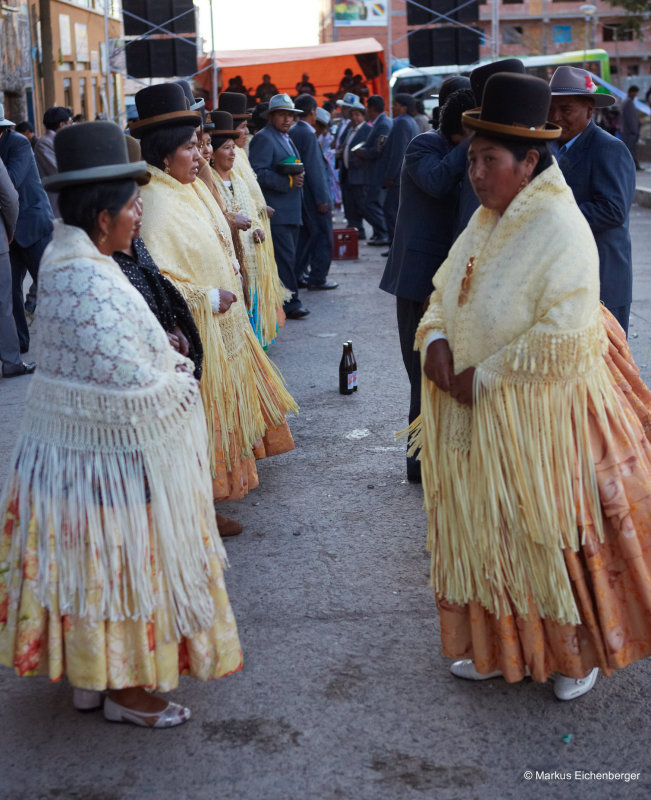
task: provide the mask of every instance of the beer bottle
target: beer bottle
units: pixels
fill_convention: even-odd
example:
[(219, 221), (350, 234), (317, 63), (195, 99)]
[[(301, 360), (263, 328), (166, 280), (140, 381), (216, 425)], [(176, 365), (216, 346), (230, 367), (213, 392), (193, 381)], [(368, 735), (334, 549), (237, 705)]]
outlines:
[(351, 367), (353, 378), (353, 391), (357, 391), (358, 387), (358, 373), (356, 360), (354, 354), (352, 347), (352, 341), (348, 340), (349, 351), (351, 360)]
[(350, 356), (350, 350), (349, 343), (345, 342), (343, 345), (343, 351), (339, 367), (339, 390), (341, 394), (348, 395), (353, 393), (352, 372), (352, 360)]

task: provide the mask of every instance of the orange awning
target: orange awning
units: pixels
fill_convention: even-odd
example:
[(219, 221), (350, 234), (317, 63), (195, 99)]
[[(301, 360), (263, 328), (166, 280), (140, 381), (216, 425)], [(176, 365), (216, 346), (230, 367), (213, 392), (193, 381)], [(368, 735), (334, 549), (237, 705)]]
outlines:
[[(280, 92), (286, 92), (292, 96), (296, 95), (296, 85), (301, 79), (302, 73), (308, 73), (310, 82), (314, 84), (319, 102), (323, 101), (327, 94), (336, 93), (345, 69), (350, 68), (354, 74), (363, 74), (370, 94), (387, 95), (387, 86), (382, 55), (384, 49), (374, 37), (302, 47), (232, 51), (221, 51), (216, 54), (216, 64), (219, 70), (219, 90), (228, 85), (229, 79), (240, 75), (252, 98), (264, 73), (268, 73)], [(207, 69), (196, 77), (196, 81), (201, 85), (209, 96), (211, 89), (211, 70)], [(210, 57), (204, 57), (198, 61), (200, 71), (211, 64)]]

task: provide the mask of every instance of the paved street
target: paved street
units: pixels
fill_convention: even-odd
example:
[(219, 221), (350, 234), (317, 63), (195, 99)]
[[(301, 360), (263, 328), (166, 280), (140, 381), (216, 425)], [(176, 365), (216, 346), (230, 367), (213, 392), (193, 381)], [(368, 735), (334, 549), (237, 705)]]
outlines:
[[(377, 289), (383, 265), (378, 249), (362, 246), (358, 262), (336, 262), (331, 273), (342, 286), (334, 292), (304, 292), (304, 301), (313, 311), (305, 321), (289, 322), (271, 351), (302, 411), (291, 423), (297, 450), (259, 464), (260, 488), (225, 510), (246, 524), (243, 535), (226, 543), (231, 564), (227, 584), (240, 630), (245, 662), (242, 673), (207, 685), (184, 679), (174, 697), (192, 707), (193, 719), (181, 729), (154, 731), (106, 723), (98, 711), (83, 715), (72, 708), (70, 687), (41, 678), (20, 680), (1, 670), (0, 789), (1, 800), (128, 800), (155, 797), (167, 800), (474, 800), (589, 797), (604, 800), (651, 797), (648, 688), (651, 681), (651, 661), (636, 664), (608, 679), (601, 677), (592, 693), (570, 704), (556, 701), (551, 686), (526, 681), (511, 686), (498, 679), (475, 684), (452, 678), (440, 650), (437, 616), (429, 582), (421, 488), (405, 482), (403, 444), (394, 442), (393, 433), (405, 425), (409, 394), (398, 346), (393, 299)], [(647, 381), (651, 380), (651, 209), (635, 207), (631, 222), (635, 259), (635, 295), (630, 345)], [(0, 478), (3, 482), (30, 378), (0, 382)], [(338, 366), (343, 340), (352, 339), (360, 373), (360, 391), (349, 397), (338, 395)], [(643, 773), (632, 783), (574, 780), (574, 770)], [(573, 779), (524, 780), (525, 770), (571, 773)]]

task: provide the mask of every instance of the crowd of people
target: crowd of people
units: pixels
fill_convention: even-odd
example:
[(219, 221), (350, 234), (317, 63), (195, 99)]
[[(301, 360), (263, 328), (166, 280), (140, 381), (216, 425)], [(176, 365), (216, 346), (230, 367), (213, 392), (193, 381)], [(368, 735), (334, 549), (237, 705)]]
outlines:
[[(30, 142), (0, 119), (0, 202), (7, 232), (2, 281), (14, 271), (20, 287), (12, 299), (23, 307), (22, 280), (27, 269), (34, 276), (41, 363), (34, 376), (0, 509), (0, 661), (23, 675), (46, 673), (53, 680), (68, 677), (77, 709), (102, 708), (106, 719), (155, 728), (183, 724), (191, 711), (148, 690), (173, 690), (184, 673), (205, 681), (240, 670), (243, 658), (223, 578), (225, 559), (221, 537), (241, 533), (240, 523), (215, 512), (221, 502), (240, 499), (259, 484), (255, 460), (294, 449), (286, 417), (297, 407), (267, 353), (284, 321), (307, 316), (298, 289), (331, 290), (332, 211), (340, 196), (346, 218), (363, 239), (367, 222), (375, 245), (390, 246), (380, 288), (395, 296), (400, 344), (410, 384), (407, 476), (423, 485), (434, 588), (444, 654), (455, 659), (450, 670), (460, 679), (553, 680), (556, 698), (570, 701), (590, 691), (598, 677), (651, 654), (651, 397), (625, 343), (633, 284), (628, 216), (635, 182), (635, 162), (626, 145), (593, 124), (594, 110), (613, 104), (581, 69), (560, 66), (549, 83), (526, 74), (519, 59), (504, 59), (443, 82), (437, 128), (420, 133), (414, 97), (397, 93), (389, 120), (381, 97), (345, 92), (333, 108), (319, 107), (304, 75), (297, 98), (277, 92), (258, 106), (257, 124), (241, 92), (224, 92), (210, 114), (185, 80), (148, 87), (138, 92), (128, 137), (110, 121), (72, 125), (63, 113), (51, 113), (42, 186)], [(35, 365), (11, 361), (2, 338), (3, 375), (34, 373)], [(4, 302), (0, 335), (19, 330)], [(21, 229), (23, 208), (35, 210)]]

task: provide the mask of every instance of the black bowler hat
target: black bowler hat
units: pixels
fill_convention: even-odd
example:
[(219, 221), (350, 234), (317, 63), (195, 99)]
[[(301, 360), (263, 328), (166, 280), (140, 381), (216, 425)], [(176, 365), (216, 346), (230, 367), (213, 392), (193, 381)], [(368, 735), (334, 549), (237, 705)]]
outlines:
[(131, 122), (129, 128), (131, 135), (136, 138), (140, 138), (147, 133), (173, 125), (192, 125), (196, 127), (201, 124), (201, 112), (188, 110), (185, 93), (180, 85), (173, 83), (166, 83), (147, 87), (139, 91), (135, 96), (135, 101), (138, 114), (138, 120)]
[(496, 73), (488, 79), (485, 86), (481, 108), (464, 112), (462, 116), (462, 124), (480, 134), (486, 134), (492, 137), (530, 142), (554, 140), (560, 136), (561, 128), (547, 121), (551, 100), (551, 94), (548, 84), (543, 80), (533, 76), (509, 73)]
[(92, 121), (62, 128), (55, 136), (54, 147), (59, 173), (43, 178), (42, 184), (51, 192), (56, 192), (68, 186), (125, 179), (137, 180), (146, 174), (147, 166), (145, 161), (130, 163), (125, 136), (119, 126), (110, 121)]
[(219, 110), (230, 113), (234, 120), (247, 120), (251, 118), (252, 114), (248, 113), (247, 106), (247, 99), (244, 94), (231, 92), (223, 92), (219, 95), (218, 106)]
[(240, 136), (240, 132), (235, 129), (233, 116), (230, 113), (220, 110), (210, 112), (211, 119), (215, 129), (210, 131), (213, 148), (216, 149), (229, 139), (237, 140)]
[(488, 80), (493, 74), (500, 73), (505, 73), (524, 74), (525, 70), (523, 62), (516, 58), (508, 58), (495, 61), (476, 68), (470, 73), (470, 84), (477, 103), (481, 105), (485, 86)]
[(457, 91), (464, 89), (472, 89), (470, 79), (464, 76), (457, 75), (447, 77), (441, 84), (438, 94), (438, 105), (441, 109), (450, 96), (450, 95)]

